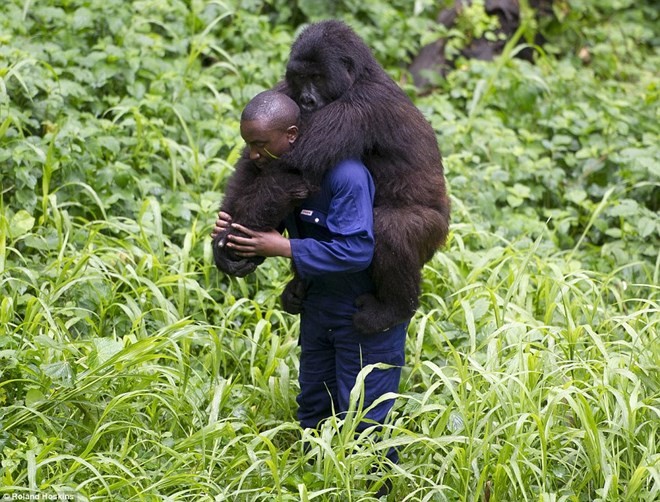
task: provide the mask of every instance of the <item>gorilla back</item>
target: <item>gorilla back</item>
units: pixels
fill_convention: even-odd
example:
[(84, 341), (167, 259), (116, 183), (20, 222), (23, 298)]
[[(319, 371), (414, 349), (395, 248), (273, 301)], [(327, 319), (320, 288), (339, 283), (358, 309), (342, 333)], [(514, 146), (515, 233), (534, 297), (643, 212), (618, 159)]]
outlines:
[(359, 311), (354, 315), (354, 323), (362, 332), (378, 332), (409, 318), (418, 306), (422, 266), (447, 239), (450, 209), (440, 154), (433, 129), (408, 97), (387, 74), (375, 59), (370, 50), (351, 28), (341, 22), (332, 20), (311, 25), (302, 32), (292, 47), (283, 90), (299, 104), (303, 113), (303, 130), (295, 148), (285, 156), (287, 162), (301, 170), (311, 184), (318, 184), (324, 172), (342, 160), (351, 157), (361, 158), (372, 173), (376, 187), (376, 198), (374, 207), (376, 246), (373, 264), (373, 276), (376, 286), (376, 295), (365, 295), (358, 300)]

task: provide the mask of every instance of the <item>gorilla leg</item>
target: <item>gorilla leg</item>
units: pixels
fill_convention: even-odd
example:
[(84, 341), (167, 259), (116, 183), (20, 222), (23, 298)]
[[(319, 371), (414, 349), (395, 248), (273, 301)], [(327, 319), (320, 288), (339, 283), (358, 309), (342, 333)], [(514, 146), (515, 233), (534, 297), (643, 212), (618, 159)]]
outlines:
[(358, 330), (364, 333), (378, 333), (407, 320), (413, 315), (419, 304), (421, 269), (424, 263), (430, 259), (446, 235), (447, 219), (442, 213), (432, 208), (421, 206), (411, 206), (402, 208), (374, 207), (374, 218), (376, 245), (372, 267), (372, 275), (376, 288), (375, 295), (362, 295), (357, 300), (358, 312), (354, 314), (353, 321)]
[[(373, 271), (383, 275), (374, 278), (376, 289), (376, 295), (366, 294), (357, 298), (356, 303), (358, 310), (353, 316), (353, 323), (360, 332), (374, 335), (411, 318), (418, 305), (419, 285), (421, 278), (420, 270), (412, 261), (410, 256), (404, 257), (399, 255), (399, 260), (393, 261), (378, 259), (376, 253), (373, 264)], [(377, 253), (383, 251), (385, 246), (377, 246)]]

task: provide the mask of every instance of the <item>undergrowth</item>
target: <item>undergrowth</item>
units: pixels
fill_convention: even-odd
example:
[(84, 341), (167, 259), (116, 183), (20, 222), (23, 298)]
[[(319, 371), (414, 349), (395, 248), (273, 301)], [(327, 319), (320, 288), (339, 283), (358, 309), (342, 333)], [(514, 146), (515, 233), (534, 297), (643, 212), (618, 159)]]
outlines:
[[(0, 7), (0, 492), (6, 496), (66, 495), (76, 500), (374, 500), (374, 492), (385, 479), (393, 481), (392, 501), (655, 501), (660, 495), (660, 344), (658, 337), (660, 293), (658, 86), (657, 13), (647, 1), (557, 2), (558, 22), (546, 28), (549, 41), (532, 64), (513, 58), (519, 47), (513, 44), (494, 62), (463, 61), (433, 93), (417, 97), (400, 63), (417, 50), (433, 28), (434, 2), (338, 2), (331, 13), (349, 20), (429, 119), (438, 134), (454, 206), (450, 242), (424, 268), (422, 304), (410, 325), (403, 379), (391, 420), (379, 435), (354, 432), (360, 416), (360, 379), (354, 393), (354, 411), (343, 420), (329, 419), (319, 431), (301, 430), (296, 421), (298, 319), (281, 311), (277, 299), (289, 276), (285, 262), (271, 259), (246, 279), (227, 278), (214, 270), (209, 234), (225, 182), (240, 150), (238, 115), (250, 96), (280, 80), (297, 25), (315, 12), (312, 2), (120, 1), (9, 2)], [(383, 466), (382, 456), (391, 446), (400, 449), (400, 464)]]

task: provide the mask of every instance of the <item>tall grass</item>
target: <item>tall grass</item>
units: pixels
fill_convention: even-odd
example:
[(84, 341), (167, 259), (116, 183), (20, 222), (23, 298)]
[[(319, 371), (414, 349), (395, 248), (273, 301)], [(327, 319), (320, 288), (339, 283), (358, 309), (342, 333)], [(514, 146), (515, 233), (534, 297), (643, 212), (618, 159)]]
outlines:
[[(100, 221), (70, 225), (68, 242), (81, 240), (79, 248), (64, 244), (65, 250), (38, 279), (24, 266), (11, 267), (2, 284), (17, 292), (3, 299), (3, 336), (17, 347), (2, 355), (18, 373), (0, 383), (7, 404), (3, 412), (4, 459), (2, 491), (77, 493), (80, 497), (149, 500), (163, 496), (175, 500), (370, 500), (381, 479), (371, 469), (391, 446), (400, 449), (401, 464), (380, 469), (394, 482), (393, 500), (580, 500), (591, 497), (606, 500), (655, 500), (660, 492), (658, 445), (658, 289), (650, 284), (622, 285), (615, 275), (587, 271), (565, 261), (562, 254), (540, 256), (538, 242), (508, 243), (467, 271), (458, 238), (426, 268), (423, 307), (411, 323), (403, 385), (392, 420), (378, 441), (354, 431), (361, 414), (359, 381), (354, 395), (355, 415), (329, 421), (317, 432), (301, 430), (295, 420), (297, 320), (276, 310), (272, 287), (264, 286), (267, 296), (259, 303), (242, 297), (240, 280), (219, 284), (200, 284), (209, 262), (197, 262), (170, 241), (154, 248), (149, 238), (158, 228), (155, 217), (149, 223)], [(266, 266), (266, 273), (280, 272), (277, 263)], [(25, 308), (17, 323), (12, 309)], [(28, 260), (11, 245), (7, 252)], [(204, 240), (205, 232), (188, 238)], [(480, 239), (498, 239), (485, 233)]]

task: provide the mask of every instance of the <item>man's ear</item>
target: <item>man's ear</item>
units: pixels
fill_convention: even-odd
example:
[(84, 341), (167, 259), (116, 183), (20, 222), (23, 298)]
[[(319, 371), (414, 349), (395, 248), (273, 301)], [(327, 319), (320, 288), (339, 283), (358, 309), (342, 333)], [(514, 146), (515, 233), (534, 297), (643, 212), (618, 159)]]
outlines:
[(295, 125), (291, 125), (287, 130), (287, 135), (289, 143), (292, 144), (297, 140), (299, 134), (299, 130), (297, 126)]

